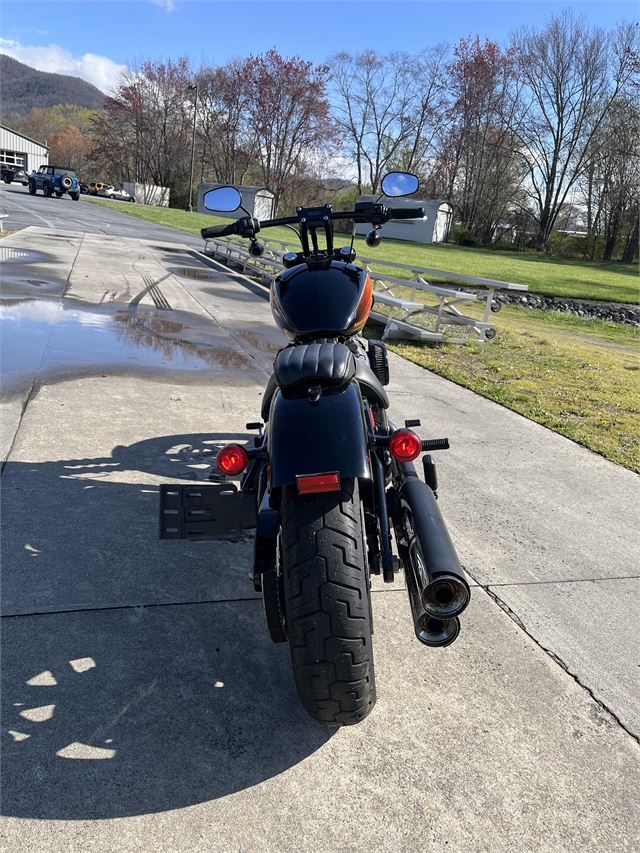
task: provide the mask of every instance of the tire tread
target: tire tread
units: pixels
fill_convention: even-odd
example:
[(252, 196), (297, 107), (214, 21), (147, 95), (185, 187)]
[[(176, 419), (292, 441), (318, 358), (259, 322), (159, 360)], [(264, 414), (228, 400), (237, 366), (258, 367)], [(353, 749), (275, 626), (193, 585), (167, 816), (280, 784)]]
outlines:
[(357, 480), (345, 480), (340, 491), (300, 497), (294, 488), (285, 488), (281, 511), (281, 535), (288, 634), (295, 682), (302, 703), (310, 715), (323, 724), (338, 726), (358, 723), (367, 716), (375, 703), (375, 687), (370, 620), (368, 579), (361, 527), (360, 505)]

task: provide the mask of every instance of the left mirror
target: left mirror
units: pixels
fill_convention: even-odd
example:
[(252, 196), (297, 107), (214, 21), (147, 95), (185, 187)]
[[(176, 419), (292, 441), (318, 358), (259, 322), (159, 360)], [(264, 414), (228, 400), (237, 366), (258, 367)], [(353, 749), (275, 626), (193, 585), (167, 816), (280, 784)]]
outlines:
[(203, 203), (206, 208), (213, 211), (222, 211), (227, 212), (236, 210), (242, 202), (242, 197), (240, 193), (236, 188), (230, 186), (226, 186), (211, 190), (205, 193), (203, 197)]
[(384, 177), (381, 183), (381, 188), (384, 194), (388, 197), (399, 197), (412, 194), (418, 189), (419, 181), (417, 177), (409, 173), (391, 172)]

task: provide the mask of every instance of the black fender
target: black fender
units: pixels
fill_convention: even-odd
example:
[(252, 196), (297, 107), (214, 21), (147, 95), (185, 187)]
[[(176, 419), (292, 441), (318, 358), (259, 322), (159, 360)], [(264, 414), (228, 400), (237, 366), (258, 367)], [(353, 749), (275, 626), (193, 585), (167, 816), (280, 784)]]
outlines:
[(351, 382), (343, 390), (323, 389), (319, 399), (313, 401), (307, 396), (285, 396), (279, 389), (273, 396), (270, 409), (268, 443), (271, 489), (295, 483), (297, 475), (338, 472), (341, 478), (371, 479), (366, 429), (362, 398), (357, 383)]

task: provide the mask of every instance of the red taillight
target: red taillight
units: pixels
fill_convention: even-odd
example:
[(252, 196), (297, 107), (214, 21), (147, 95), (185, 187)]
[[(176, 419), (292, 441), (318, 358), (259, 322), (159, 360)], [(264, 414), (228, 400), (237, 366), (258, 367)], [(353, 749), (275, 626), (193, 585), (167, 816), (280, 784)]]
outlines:
[(242, 446), (235, 444), (231, 444), (222, 448), (217, 455), (216, 462), (218, 469), (224, 474), (233, 476), (239, 474), (245, 470), (248, 464), (249, 460), (246, 450)]
[(306, 475), (297, 475), (297, 480), (298, 490), (299, 494), (310, 494), (335, 491), (340, 491), (340, 479), (338, 473), (324, 473), (326, 474)]
[(399, 429), (391, 437), (389, 444), (389, 450), (394, 459), (404, 462), (408, 462), (417, 458), (421, 452), (422, 448), (421, 440), (413, 431), (406, 429)]

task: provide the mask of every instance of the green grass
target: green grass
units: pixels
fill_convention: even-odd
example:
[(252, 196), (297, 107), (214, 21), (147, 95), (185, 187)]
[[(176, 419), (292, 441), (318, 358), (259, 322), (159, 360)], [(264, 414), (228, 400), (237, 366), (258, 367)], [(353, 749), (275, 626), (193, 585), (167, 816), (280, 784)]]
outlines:
[[(585, 446), (608, 459), (640, 473), (640, 337), (635, 328), (506, 305), (499, 314), (497, 337), (489, 344), (452, 345), (397, 341), (389, 341), (388, 346), (396, 353)], [(370, 337), (380, 336), (381, 327), (371, 324), (366, 331)]]
[[(626, 303), (640, 303), (640, 284), (636, 266), (612, 262), (597, 262), (555, 258), (530, 254), (516, 254), (509, 251), (455, 246), (448, 244), (421, 245), (386, 239), (378, 250), (371, 250), (362, 242), (358, 249), (360, 255), (368, 257), (380, 257), (385, 260), (508, 282), (528, 285), (531, 292), (553, 296), (599, 300)], [(429, 277), (429, 282), (444, 282), (447, 278)]]
[[(553, 258), (532, 254), (518, 254), (508, 251), (439, 244), (419, 244), (385, 238), (378, 249), (367, 248), (363, 238), (357, 237), (356, 248), (360, 256), (427, 268), (528, 285), (531, 292), (555, 296), (640, 304), (640, 286), (637, 267), (614, 262), (600, 262)], [(227, 219), (172, 209), (85, 198), (86, 201), (112, 207), (132, 216), (194, 234), (199, 234), (201, 228), (220, 223), (229, 223)], [(286, 228), (274, 228), (262, 233), (265, 238), (269, 237), (293, 243), (296, 238), (292, 231)], [(336, 245), (350, 241), (346, 235), (336, 234)], [(431, 283), (447, 282), (446, 275), (442, 277), (428, 276)], [(410, 277), (409, 273), (398, 270), (393, 275)]]
[(81, 200), (118, 210), (118, 211), (152, 223), (199, 235), (202, 228), (211, 226), (215, 224), (227, 223), (231, 220), (204, 214), (191, 213), (176, 209), (135, 204), (125, 202), (81, 196)]

